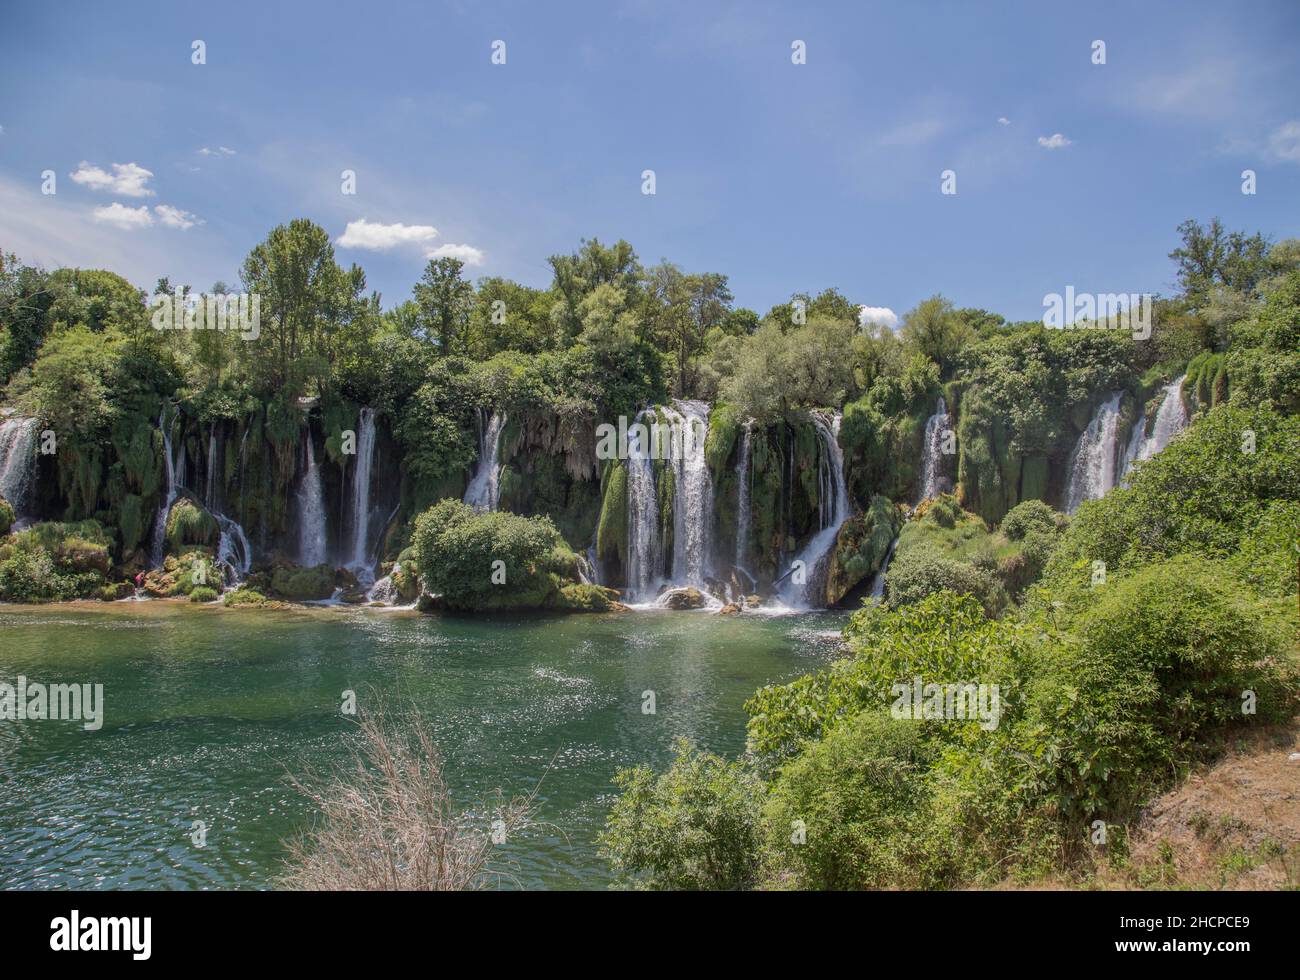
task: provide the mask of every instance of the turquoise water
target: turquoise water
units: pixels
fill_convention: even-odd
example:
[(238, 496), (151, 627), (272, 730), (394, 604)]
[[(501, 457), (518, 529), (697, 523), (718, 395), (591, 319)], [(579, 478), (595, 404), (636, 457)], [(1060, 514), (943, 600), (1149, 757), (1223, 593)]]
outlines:
[[(311, 816), (287, 776), (345, 764), (353, 725), (339, 710), (344, 689), (357, 690), (363, 711), (370, 691), (419, 713), (406, 724), (428, 724), (444, 756), (445, 773), (459, 805), (474, 812), (500, 788), (508, 795), (529, 793), (540, 781), (538, 825), (508, 846), (518, 884), (531, 888), (603, 888), (610, 877), (592, 842), (613, 797), (612, 774), (621, 767), (643, 763), (663, 768), (676, 735), (731, 756), (744, 749), (744, 701), (763, 683), (789, 679), (835, 657), (844, 614), (824, 613), (774, 618), (661, 612), (558, 618), (458, 619), (379, 610), (335, 608), (270, 612), (152, 602), (86, 606), (0, 607), (0, 682), (102, 683), (105, 705), (103, 727), (93, 732), (72, 721), (0, 721), (0, 888), (264, 888), (282, 867), (283, 844)], [(207, 825), (205, 847), (191, 842), (195, 820)], [(657, 714), (642, 713), (642, 694), (655, 691)]]

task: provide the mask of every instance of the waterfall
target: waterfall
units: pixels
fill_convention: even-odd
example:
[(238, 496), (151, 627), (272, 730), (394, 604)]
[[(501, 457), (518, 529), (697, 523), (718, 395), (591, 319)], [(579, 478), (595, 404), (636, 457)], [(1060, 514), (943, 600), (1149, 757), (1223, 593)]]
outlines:
[(373, 572), (368, 539), (370, 508), (370, 488), (375, 446), (375, 431), (374, 408), (365, 407), (360, 410), (360, 430), (357, 437), (356, 454), (352, 491), (353, 537), (350, 561), (348, 567), (363, 585), (373, 583)]
[(710, 569), (710, 535), (713, 513), (712, 483), (704, 451), (709, 425), (709, 405), (699, 401), (674, 400), (673, 407), (662, 409), (672, 427), (672, 466), (674, 474), (674, 519), (672, 584), (702, 586)]
[(366, 599), (370, 602), (379, 602), (388, 605), (393, 605), (398, 597), (397, 588), (390, 575), (379, 578), (367, 592)]
[(1116, 451), (1117, 427), (1121, 392), (1114, 392), (1105, 402), (1098, 406), (1086, 430), (1081, 434), (1072, 455), (1071, 471), (1066, 494), (1065, 511), (1072, 514), (1084, 500), (1099, 499), (1114, 486), (1117, 466)]
[(663, 559), (659, 529), (659, 512), (653, 459), (653, 427), (657, 414), (648, 408), (638, 414), (629, 434), (628, 457), (626, 461), (627, 481), (628, 558), (627, 589), (630, 597), (641, 599), (654, 598), (663, 577)]
[(321, 473), (314, 456), (314, 445), (309, 425), (306, 431), (306, 468), (300, 482), (297, 497), (299, 512), (299, 563), (305, 566), (314, 566), (324, 563), (327, 559), (326, 522)]
[(217, 562), (224, 570), (227, 585), (232, 585), (240, 583), (250, 570), (252, 558), (251, 546), (241, 525), (237, 522), (219, 513), (214, 513), (214, 517), (218, 523), (220, 530), (217, 553)]
[(0, 424), (0, 494), (13, 508), (16, 518), (21, 518), (27, 514), (32, 493), (35, 487), (37, 419), (24, 417), (13, 417)]
[(1174, 436), (1181, 432), (1187, 425), (1187, 414), (1181, 393), (1185, 375), (1180, 377), (1164, 388), (1164, 396), (1158, 409), (1150, 435), (1146, 433), (1145, 419), (1141, 417), (1134, 423), (1133, 431), (1126, 449), (1121, 476), (1126, 477), (1134, 463), (1148, 459), (1165, 448)]
[(166, 419), (166, 404), (160, 412), (159, 426), (163, 439), (163, 451), (167, 490), (163, 503), (156, 517), (151, 552), (151, 567), (158, 569), (163, 563), (166, 548), (166, 523), (172, 505), (183, 482), (184, 452), (183, 443), (179, 448), (177, 458), (173, 459), (172, 445), (170, 435), (170, 427)]
[(950, 429), (948, 413), (944, 399), (940, 397), (934, 414), (929, 417), (925, 426), (921, 477), (918, 486), (917, 504), (927, 499), (937, 497), (941, 491), (942, 478), (941, 473), (943, 444)]
[(899, 537), (895, 537), (891, 543), (883, 560), (875, 576), (871, 587), (870, 596), (878, 601), (883, 601), (888, 567), (898, 544)]
[(205, 500), (205, 506), (210, 511), (214, 511), (216, 507), (215, 493), (216, 483), (215, 479), (217, 450), (216, 429), (215, 424), (210, 431), (208, 445)]
[(481, 410), (478, 425), (479, 457), (475, 472), (463, 498), (464, 502), (480, 511), (494, 511), (498, 508), (500, 467), (498, 462), (500, 436), (506, 422), (505, 413), (492, 412), (485, 425)]
[(805, 608), (824, 604), (824, 594), (818, 593), (825, 583), (829, 557), (836, 541), (841, 524), (848, 518), (851, 508), (844, 477), (842, 452), (838, 442), (841, 414), (835, 413), (828, 418), (825, 413), (813, 413), (811, 417), (821, 445), (819, 456), (819, 530), (796, 556), (795, 560), (804, 562), (805, 581), (800, 585), (788, 577), (781, 587), (780, 593), (784, 601), (793, 606)]
[(737, 483), (738, 487), (735, 566), (744, 570), (747, 562), (752, 521), (751, 500), (751, 453), (752, 423), (747, 423), (742, 431), (740, 453), (736, 469)]

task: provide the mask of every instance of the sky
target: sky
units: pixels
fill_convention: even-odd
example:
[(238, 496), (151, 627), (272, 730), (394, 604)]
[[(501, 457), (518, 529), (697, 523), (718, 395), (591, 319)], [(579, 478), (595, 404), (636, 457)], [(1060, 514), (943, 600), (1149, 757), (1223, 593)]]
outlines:
[[(835, 286), (856, 303), (902, 313), (934, 293), (1016, 319), (1039, 319), (1048, 292), (1172, 293), (1177, 225), (1187, 217), (1280, 238), (1300, 235), (1300, 2), (1009, 3), (797, 3), (611, 0), (603, 3), (375, 3), (13, 4), (0, 15), (0, 248), (45, 266), (107, 267), (150, 291), (159, 276), (200, 289), (237, 281), (242, 258), (277, 224), (305, 216), (328, 230), (341, 263), (360, 263), (387, 308), (406, 300), (430, 255), (466, 259), (467, 273), (549, 285), (548, 255), (575, 251), (583, 238), (627, 239), (647, 265), (668, 258), (688, 271), (726, 273), (737, 304), (763, 312), (795, 293)], [(1256, 172), (1256, 194), (1241, 193), (1244, 169)], [(956, 194), (942, 194), (943, 171), (954, 172)], [(654, 170), (655, 194), (643, 194), (643, 171)], [(355, 173), (355, 194), (343, 194), (343, 170)], [(54, 171), (55, 194), (42, 194), (43, 172)], [(794, 42), (802, 40), (806, 63), (793, 64)], [(205, 64), (194, 64), (194, 41), (203, 41)], [(492, 61), (496, 41), (504, 42), (504, 65)], [(1095, 41), (1105, 42), (1105, 64), (1096, 64)]]

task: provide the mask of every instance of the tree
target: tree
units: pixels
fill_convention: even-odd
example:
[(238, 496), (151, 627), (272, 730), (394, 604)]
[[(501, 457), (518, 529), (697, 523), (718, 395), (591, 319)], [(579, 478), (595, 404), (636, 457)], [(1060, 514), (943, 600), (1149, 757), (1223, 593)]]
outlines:
[(1267, 259), (1270, 244), (1260, 233), (1248, 237), (1242, 232), (1226, 232), (1220, 220), (1216, 216), (1207, 227), (1203, 227), (1191, 218), (1177, 226), (1184, 243), (1168, 254), (1178, 265), (1178, 281), (1189, 301), (1198, 309), (1209, 300), (1217, 284), (1245, 294), (1253, 294), (1257, 286), (1269, 271)]
[(12, 375), (33, 361), (50, 327), (49, 311), (55, 301), (55, 292), (49, 276), (36, 267), (21, 265), (17, 255), (0, 252), (0, 383), (7, 382)]
[(938, 364), (942, 376), (947, 376), (950, 369), (954, 366), (957, 354), (970, 340), (972, 331), (968, 321), (956, 314), (950, 301), (937, 294), (923, 301), (905, 315), (901, 336), (905, 342)]
[(464, 351), (469, 344), (468, 327), (474, 300), (473, 286), (462, 277), (464, 263), (457, 258), (443, 257), (429, 261), (420, 281), (414, 288), (414, 299), (420, 310), (421, 329), (426, 338), (435, 342), (443, 356)]
[(300, 353), (300, 339), (307, 334), (326, 302), (326, 294), (334, 283), (332, 276), (336, 269), (332, 245), (325, 230), (307, 219), (295, 219), (287, 225), (277, 226), (246, 258), (241, 275), (246, 292), (260, 294), (262, 343), (272, 346), (278, 357), (267, 381), (271, 390), (301, 382), (295, 367)]

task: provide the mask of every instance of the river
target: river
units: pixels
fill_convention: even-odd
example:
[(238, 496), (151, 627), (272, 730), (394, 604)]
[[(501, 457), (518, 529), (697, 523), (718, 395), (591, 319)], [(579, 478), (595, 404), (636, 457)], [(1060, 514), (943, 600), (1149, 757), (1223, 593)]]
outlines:
[[(72, 721), (0, 721), (0, 888), (266, 888), (282, 868), (283, 842), (311, 817), (287, 776), (346, 765), (354, 724), (339, 711), (345, 689), (357, 690), (362, 710), (376, 694), (392, 706), (413, 708), (404, 723), (429, 725), (444, 757), (445, 774), (459, 804), (477, 814), (499, 787), (508, 795), (529, 793), (540, 781), (538, 825), (505, 846), (516, 871), (507, 888), (604, 888), (611, 876), (594, 843), (615, 791), (610, 779), (618, 768), (644, 763), (661, 770), (671, 758), (671, 742), (679, 734), (728, 757), (744, 750), (744, 701), (763, 683), (784, 681), (834, 659), (844, 613), (770, 617), (671, 612), (468, 619), (356, 608), (240, 610), (157, 601), (0, 608), (0, 682), (104, 684), (104, 720), (97, 732)], [(643, 713), (645, 691), (654, 691), (656, 713)], [(201, 848), (193, 840), (198, 826), (206, 829)]]

